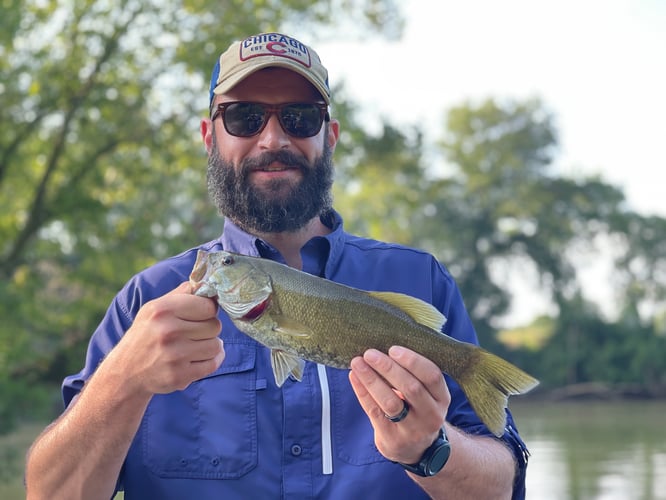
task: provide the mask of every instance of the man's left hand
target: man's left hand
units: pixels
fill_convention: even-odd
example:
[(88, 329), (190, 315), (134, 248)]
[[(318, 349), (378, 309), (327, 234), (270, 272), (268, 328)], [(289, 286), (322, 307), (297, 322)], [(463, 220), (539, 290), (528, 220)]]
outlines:
[[(354, 391), (362, 407), (367, 414), (375, 432), (375, 444), (379, 451), (389, 460), (406, 463), (414, 463), (419, 461), (424, 451), (432, 444), (444, 423), (451, 397), (441, 371), (432, 361), (404, 347), (394, 346), (389, 350), (388, 355), (374, 349), (370, 349), (352, 360), (349, 378)], [(390, 421), (389, 416), (399, 416), (405, 407), (407, 403), (408, 413), (404, 418), (396, 422)]]

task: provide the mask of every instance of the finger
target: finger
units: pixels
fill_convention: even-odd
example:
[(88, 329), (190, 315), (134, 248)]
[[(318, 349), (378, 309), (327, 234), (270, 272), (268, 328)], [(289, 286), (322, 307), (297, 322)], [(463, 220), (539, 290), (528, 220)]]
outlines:
[(349, 373), (349, 379), (353, 390), (362, 408), (369, 418), (374, 428), (388, 427), (390, 422), (384, 417), (384, 413), (370, 393), (362, 381), (362, 372), (370, 369), (360, 357), (352, 360), (351, 365), (352, 368)]
[[(372, 349), (365, 352), (363, 358), (368, 364), (380, 377), (378, 377), (383, 383), (378, 382), (370, 389), (372, 393), (385, 415), (393, 416), (398, 414), (404, 409), (404, 400), (407, 400), (412, 406), (417, 405), (421, 406), (417, 393), (413, 388), (420, 385), (419, 380), (413, 380), (413, 378), (409, 373), (383, 353)], [(409, 384), (405, 380), (409, 378)]]
[[(178, 315), (182, 319), (195, 321), (201, 317), (207, 319), (217, 315), (218, 309), (218, 304), (214, 298), (196, 296), (192, 294), (192, 287), (190, 281), (186, 281), (181, 283), (175, 288), (163, 296), (170, 303), (175, 300), (177, 304), (182, 304), (186, 313)], [(186, 311), (191, 311), (192, 315), (188, 316)]]
[(388, 354), (390, 358), (420, 381), (434, 399), (439, 402), (444, 403), (448, 406), (450, 399), (450, 394), (441, 370), (436, 364), (427, 358), (413, 351), (401, 346), (394, 346), (389, 349)]
[(214, 339), (220, 336), (222, 329), (222, 322), (216, 317), (203, 321), (184, 321), (183, 323), (186, 333), (187, 338), (194, 340), (201, 340)]
[(219, 309), (217, 302), (213, 299), (184, 293), (175, 293), (166, 295), (162, 298), (164, 302), (164, 307), (173, 311), (177, 318), (188, 321), (205, 321), (217, 317)]
[(225, 358), (225, 353), (223, 341), (218, 338), (216, 343), (217, 345), (216, 354), (212, 357), (191, 362), (191, 366), (195, 373), (194, 380), (198, 379), (206, 376), (218, 369), (224, 360)]
[[(430, 392), (431, 388), (426, 386), (424, 382), (389, 356), (381, 352), (372, 349), (364, 352), (364, 359), (372, 369), (376, 371), (379, 376), (385, 380), (385, 386), (376, 385), (376, 389), (369, 389), (381, 407), (387, 415), (398, 415), (403, 409), (404, 404), (402, 398), (410, 405), (411, 409), (405, 420), (425, 419), (430, 422), (436, 423), (443, 420), (446, 408), (449, 405), (435, 399)], [(435, 375), (429, 374), (432, 379), (436, 378), (432, 391), (436, 393), (442, 393), (446, 388), (443, 376), (436, 366), (423, 357), (411, 351), (405, 350), (404, 357), (417, 357), (416, 363), (421, 362), (431, 367)]]
[(364, 356), (353, 359), (351, 364), (352, 372), (355, 378), (358, 388), (363, 390), (356, 394), (361, 404), (368, 415), (377, 418), (379, 423), (383, 424), (390, 423), (384, 415), (396, 415), (403, 409), (404, 405), (403, 401), (393, 388), (373, 367), (367, 360), (366, 356), (373, 360), (374, 352), (366, 352)]
[(216, 337), (207, 339), (194, 341), (189, 345), (190, 349), (187, 355), (191, 363), (197, 363), (214, 359), (223, 349), (221, 339)]

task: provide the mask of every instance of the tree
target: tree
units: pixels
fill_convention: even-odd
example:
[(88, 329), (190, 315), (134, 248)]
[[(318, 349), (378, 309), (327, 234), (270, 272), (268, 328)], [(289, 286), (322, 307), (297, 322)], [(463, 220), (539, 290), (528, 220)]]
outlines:
[[(85, 343), (113, 294), (135, 272), (159, 259), (219, 234), (221, 223), (208, 202), (205, 190), (205, 159), (198, 135), (198, 120), (207, 110), (207, 78), (220, 48), (249, 33), (274, 30), (290, 22), (314, 27), (343, 22), (351, 13), (356, 16), (356, 27), (398, 35), (402, 24), (393, 1), (367, 0), (257, 2), (185, 0), (177, 2), (123, 0), (113, 3), (90, 0), (30, 1), (4, 3), (0, 29), (0, 312), (0, 387), (9, 379), (29, 389), (35, 381), (60, 379), (64, 373), (78, 369)], [(17, 405), (7, 405), (6, 413)]]
[(336, 185), (335, 197), (336, 203), (345, 217), (347, 230), (379, 239), (408, 244), (412, 239), (413, 229), (409, 226), (415, 212), (423, 201), (421, 192), (427, 185), (424, 180), (421, 163), (422, 149), (422, 139), (420, 131), (415, 131), (414, 139), (408, 138), (392, 125), (385, 123), (380, 136), (374, 137), (367, 137), (354, 143), (356, 147), (353, 163), (345, 167), (338, 166), (339, 176), (345, 179)]
[[(608, 228), (608, 216), (623, 214), (624, 197), (620, 191), (596, 179), (577, 180), (558, 177), (551, 164), (557, 152), (557, 134), (551, 114), (539, 100), (497, 102), (489, 99), (478, 104), (468, 103), (450, 110), (447, 119), (447, 133), (441, 144), (445, 157), (454, 170), (454, 175), (433, 184), (434, 214), (415, 226), (423, 228), (421, 235), (450, 265), (459, 282), (484, 341), (494, 345), (492, 321), (506, 312), (510, 302), (507, 282), (498, 282), (495, 276), (499, 274), (510, 280), (512, 266), (532, 263), (540, 278), (541, 285), (558, 306), (572, 298), (579, 288), (575, 267), (566, 252), (576, 243)], [(436, 244), (429, 236), (439, 226), (449, 237)]]
[[(587, 380), (594, 374), (618, 381), (619, 371), (598, 369), (605, 360), (634, 366), (636, 359), (643, 359), (651, 369), (651, 380), (660, 380), (659, 362), (646, 360), (645, 345), (655, 346), (653, 338), (647, 340), (643, 332), (664, 330), (649, 312), (664, 311), (666, 276), (666, 221), (656, 217), (644, 217), (629, 210), (621, 190), (594, 177), (572, 179), (558, 176), (551, 166), (557, 153), (557, 134), (550, 111), (537, 99), (522, 102), (489, 100), (478, 103), (464, 103), (448, 111), (446, 133), (440, 144), (448, 170), (439, 172), (424, 165), (422, 144), (418, 130), (408, 134), (386, 124), (380, 136), (369, 140), (356, 150), (356, 167), (343, 169), (343, 175), (351, 178), (347, 190), (337, 197), (353, 228), (372, 236), (406, 243), (431, 250), (451, 270), (461, 289), (483, 344), (501, 353), (505, 349), (496, 339), (496, 320), (504, 314), (511, 303), (511, 277), (519, 265), (535, 268), (543, 291), (550, 296), (560, 312), (553, 328), (555, 333), (540, 355), (530, 352), (538, 368), (550, 366), (549, 374), (561, 371), (562, 377), (547, 377), (554, 383)], [(603, 319), (598, 308), (583, 299), (577, 261), (580, 250), (593, 252), (598, 238), (611, 243), (617, 258), (616, 287), (625, 304), (618, 325)], [(622, 375), (628, 380), (635, 380), (635, 372), (628, 370)], [(606, 334), (603, 351), (594, 347)], [(596, 366), (591, 370), (582, 370), (580, 363)], [(525, 355), (506, 352), (509, 357)], [(618, 342), (623, 334), (629, 341)]]

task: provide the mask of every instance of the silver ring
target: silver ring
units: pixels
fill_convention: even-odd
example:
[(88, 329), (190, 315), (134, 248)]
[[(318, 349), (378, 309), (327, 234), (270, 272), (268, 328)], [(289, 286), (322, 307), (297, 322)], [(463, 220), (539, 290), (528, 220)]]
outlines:
[(401, 421), (405, 419), (409, 412), (410, 407), (407, 401), (403, 400), (403, 408), (400, 413), (394, 416), (391, 416), (387, 414), (384, 414), (385, 417), (392, 422), (396, 423)]

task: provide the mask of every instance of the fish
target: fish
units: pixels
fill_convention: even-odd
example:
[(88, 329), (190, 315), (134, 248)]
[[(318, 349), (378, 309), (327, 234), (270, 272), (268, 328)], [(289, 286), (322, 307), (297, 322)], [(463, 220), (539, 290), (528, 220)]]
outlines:
[(200, 249), (189, 278), (193, 295), (216, 298), (218, 304), (239, 330), (270, 349), (272, 368), (277, 386), (281, 387), (289, 376), (301, 381), (306, 360), (336, 368), (349, 369), (351, 360), (371, 348), (386, 352), (391, 346), (398, 345), (408, 348), (428, 358), (458, 383), (477, 415), (496, 436), (502, 436), (506, 425), (506, 410), (509, 395), (525, 394), (539, 383), (536, 379), (511, 363), (476, 345), (456, 340), (441, 332), (446, 319), (442, 313), (429, 303), (405, 294), (382, 291), (365, 291), (310, 274), (271, 260), (223, 251), (209, 252)]

